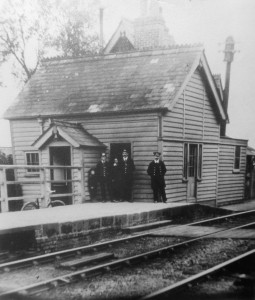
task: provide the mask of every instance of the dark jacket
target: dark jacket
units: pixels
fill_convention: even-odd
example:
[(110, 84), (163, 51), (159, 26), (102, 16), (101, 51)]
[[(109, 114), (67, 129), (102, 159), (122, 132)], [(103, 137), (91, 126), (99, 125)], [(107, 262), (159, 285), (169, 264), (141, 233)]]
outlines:
[(120, 172), (121, 178), (124, 178), (132, 180), (133, 176), (133, 173), (135, 169), (135, 167), (134, 163), (132, 159), (128, 157), (127, 161), (121, 160), (119, 166), (120, 164)]
[(105, 180), (109, 180), (110, 178), (110, 167), (108, 162), (102, 163), (101, 159), (97, 164), (96, 169), (96, 175), (99, 182)]
[(149, 164), (147, 171), (148, 175), (151, 176), (151, 187), (153, 188), (156, 186), (154, 185), (159, 185), (165, 187), (165, 183), (164, 176), (167, 170), (163, 161), (159, 160), (158, 164), (157, 162), (156, 164), (154, 160)]
[(114, 164), (112, 164), (111, 167), (111, 180), (114, 184), (114, 182), (119, 182), (120, 180), (120, 165), (118, 164), (114, 166)]

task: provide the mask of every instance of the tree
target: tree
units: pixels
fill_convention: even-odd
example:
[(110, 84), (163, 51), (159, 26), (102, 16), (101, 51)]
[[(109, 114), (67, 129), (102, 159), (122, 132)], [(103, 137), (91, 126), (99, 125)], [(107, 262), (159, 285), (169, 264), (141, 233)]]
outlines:
[(0, 164), (4, 165), (5, 164), (9, 164), (8, 159), (6, 155), (6, 154), (1, 151), (0, 152)]
[(47, 26), (42, 21), (43, 12), (41, 10), (40, 2), (31, 0), (5, 0), (2, 6), (0, 18), (1, 18), (0, 27), (0, 47), (3, 60), (7, 61), (12, 64), (12, 74), (20, 78), (25, 82), (30, 79), (35, 72), (44, 53), (43, 48), (32, 46), (32, 44), (38, 43), (43, 40), (47, 29)]
[(55, 32), (54, 36), (50, 36), (48, 45), (54, 49), (56, 49), (60, 55), (67, 57), (77, 57), (89, 54), (94, 54), (99, 52), (99, 37), (95, 29), (97, 14), (96, 2), (92, 1), (77, 0), (73, 2), (61, 0), (57, 0), (55, 6), (55, 10), (58, 16), (54, 16), (55, 24)]
[(63, 55), (68, 57), (79, 56), (98, 52), (99, 46), (98, 37), (94, 30), (95, 18), (95, 12), (93, 4), (94, 0), (86, 1), (78, 0), (74, 1), (56, 0), (47, 1), (43, 0), (4, 0), (0, 14), (0, 51), (2, 55), (2, 59), (12, 63), (12, 71), (13, 75), (19, 78), (24, 82), (27, 82), (35, 72), (43, 58), (49, 56)]

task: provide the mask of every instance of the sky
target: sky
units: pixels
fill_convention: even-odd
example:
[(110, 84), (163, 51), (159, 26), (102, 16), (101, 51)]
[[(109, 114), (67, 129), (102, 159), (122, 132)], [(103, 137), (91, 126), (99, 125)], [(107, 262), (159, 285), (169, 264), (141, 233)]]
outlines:
[[(203, 43), (206, 55), (212, 74), (221, 74), (224, 88), (226, 66), (224, 61), (224, 44), (227, 37), (232, 36), (235, 41), (235, 47), (236, 51), (231, 68), (230, 90), (229, 97), (229, 105), (228, 110), (230, 122), (227, 126), (227, 135), (233, 138), (247, 139), (251, 147), (255, 148), (255, 91), (254, 87), (255, 83), (255, 36), (254, 32), (255, 24), (255, 0), (158, 0), (162, 8), (163, 15), (170, 33), (174, 37), (176, 44), (186, 44)], [(117, 27), (122, 17), (132, 20), (139, 16), (140, 12), (140, 0), (101, 0), (100, 2), (104, 9), (104, 38), (106, 43)], [(5, 86), (0, 89), (0, 116), (13, 101), (19, 90), (12, 79), (10, 72), (10, 66), (6, 66), (0, 70)], [(0, 147), (7, 146), (11, 146), (10, 134), (8, 121), (0, 119), (1, 136), (0, 141)]]

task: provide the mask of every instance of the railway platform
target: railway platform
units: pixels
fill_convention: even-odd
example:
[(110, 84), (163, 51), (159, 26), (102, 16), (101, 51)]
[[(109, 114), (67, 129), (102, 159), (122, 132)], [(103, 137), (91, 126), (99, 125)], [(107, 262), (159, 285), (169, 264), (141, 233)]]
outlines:
[[(179, 210), (191, 204), (185, 202), (161, 203), (153, 203), (123, 202), (113, 203), (109, 202), (103, 203), (99, 202), (97, 203), (90, 203), (64, 206), (60, 206), (52, 208), (23, 211), (19, 211), (4, 213), (0, 214), (0, 235), (2, 234), (32, 229), (36, 229), (41, 226), (48, 226), (54, 224), (62, 224), (80, 222), (92, 220), (101, 220), (105, 218), (123, 218), (122, 223), (118, 222), (121, 227), (128, 225), (134, 225), (131, 223), (138, 223), (142, 218), (148, 221), (157, 217), (161, 217), (162, 213), (169, 210), (174, 211)], [(115, 225), (117, 225), (117, 220), (115, 220)]]
[(254, 199), (252, 200), (251, 200), (236, 204), (222, 206), (222, 208), (236, 212), (240, 211), (244, 211), (251, 210), (255, 209), (255, 199)]
[(10, 212), (0, 214), (0, 250), (12, 247), (17, 248), (32, 248), (45, 253), (78, 246), (89, 244), (96, 240), (104, 240), (109, 234), (113, 235), (124, 228), (141, 224), (164, 220), (168, 220), (174, 215), (182, 214), (193, 205), (185, 202), (154, 203), (126, 202), (113, 203), (109, 202), (105, 203), (97, 202), (99, 203), (89, 203), (74, 205), (62, 206), (51, 208), (35, 210)]
[[(13, 249), (34, 249), (38, 251), (46, 253), (59, 250), (86, 245), (115, 236), (122, 230), (129, 227), (146, 224), (159, 221), (170, 220), (173, 216), (184, 215), (193, 211), (195, 212), (198, 204), (183, 202), (155, 203), (149, 202), (135, 202), (131, 203), (127, 202), (113, 203), (109, 202), (105, 203), (98, 202), (96, 203), (87, 203), (76, 205), (61, 206), (52, 208), (26, 211), (20, 211), (4, 213), (0, 213), (0, 250)], [(219, 208), (223, 211), (234, 211), (238, 208), (244, 210), (255, 208), (255, 201), (244, 207), (235, 205), (226, 206)], [(206, 209), (217, 210), (216, 208), (206, 206)]]

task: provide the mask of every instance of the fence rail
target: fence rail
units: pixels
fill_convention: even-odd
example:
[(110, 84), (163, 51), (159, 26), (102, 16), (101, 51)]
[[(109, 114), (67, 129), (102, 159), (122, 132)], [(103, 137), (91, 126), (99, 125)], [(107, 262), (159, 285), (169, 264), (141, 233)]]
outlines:
[[(42, 207), (46, 207), (47, 194), (49, 190), (54, 190), (54, 186), (60, 186), (58, 187), (68, 186), (68, 190), (62, 190), (59, 187), (55, 194), (51, 194), (51, 198), (59, 198), (68, 197), (72, 198), (72, 202), (73, 204), (75, 199), (84, 197), (84, 175), (82, 166), (54, 166), (48, 165), (44, 166), (40, 165), (0, 165), (0, 196), (1, 212), (6, 212), (10, 211), (10, 202), (19, 200), (23, 203), (30, 201), (34, 201), (39, 197), (41, 200)], [(12, 178), (8, 178), (8, 174), (9, 170), (13, 170), (12, 173)], [(35, 170), (36, 171), (31, 173), (31, 170)], [(16, 190), (18, 186), (18, 193)]]

